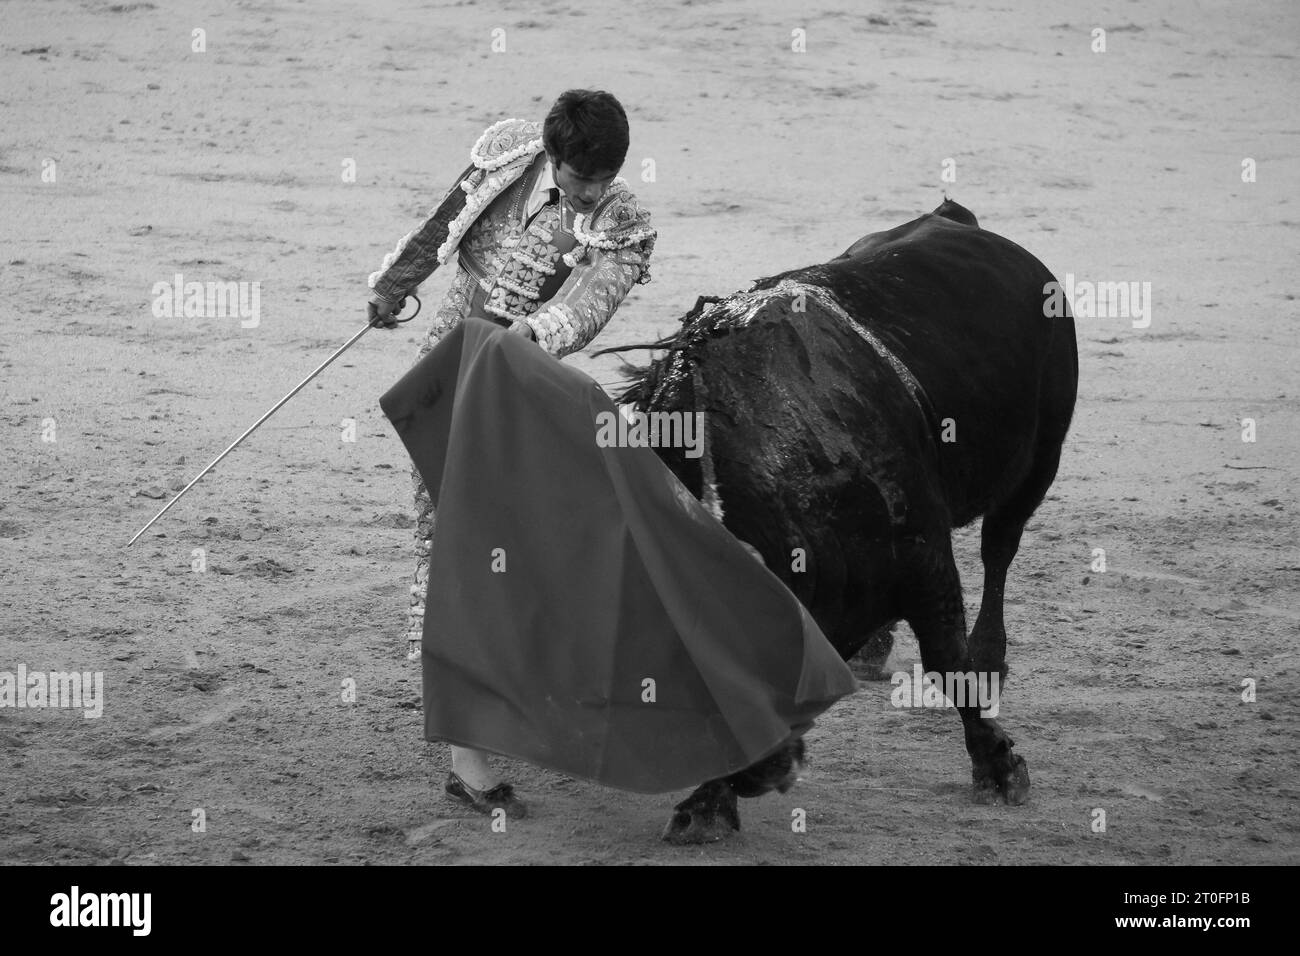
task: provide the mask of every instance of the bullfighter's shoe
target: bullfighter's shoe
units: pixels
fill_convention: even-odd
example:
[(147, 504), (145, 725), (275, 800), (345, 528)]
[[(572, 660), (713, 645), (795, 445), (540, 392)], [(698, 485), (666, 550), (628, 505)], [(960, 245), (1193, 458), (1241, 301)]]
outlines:
[(490, 815), (497, 809), (503, 809), (509, 819), (520, 819), (527, 816), (527, 805), (514, 794), (512, 785), (503, 783), (486, 790), (478, 790), (469, 786), (453, 771), (449, 775), (445, 785), (446, 793), (480, 813)]

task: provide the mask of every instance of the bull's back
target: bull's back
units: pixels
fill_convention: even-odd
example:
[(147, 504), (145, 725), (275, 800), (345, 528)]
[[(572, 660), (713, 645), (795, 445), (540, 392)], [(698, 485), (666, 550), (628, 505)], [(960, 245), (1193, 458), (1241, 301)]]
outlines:
[(840, 258), (810, 271), (835, 290), (847, 310), (883, 341), (921, 383), (935, 440), (940, 477), (953, 523), (961, 526), (983, 513), (1030, 465), (1044, 425), (1063, 436), (1073, 408), (1078, 368), (1073, 319), (1045, 317), (1043, 287), (1054, 278), (1037, 258), (1003, 237), (947, 216), (931, 214), (888, 232), (866, 237)]

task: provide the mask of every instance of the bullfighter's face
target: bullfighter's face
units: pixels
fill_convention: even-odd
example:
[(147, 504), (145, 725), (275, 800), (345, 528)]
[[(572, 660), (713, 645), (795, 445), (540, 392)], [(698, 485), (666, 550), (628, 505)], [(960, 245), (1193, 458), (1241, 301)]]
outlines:
[(600, 171), (588, 176), (581, 175), (566, 162), (555, 163), (554, 157), (549, 157), (553, 166), (556, 185), (567, 198), (577, 213), (590, 214), (598, 201), (618, 173), (618, 170)]

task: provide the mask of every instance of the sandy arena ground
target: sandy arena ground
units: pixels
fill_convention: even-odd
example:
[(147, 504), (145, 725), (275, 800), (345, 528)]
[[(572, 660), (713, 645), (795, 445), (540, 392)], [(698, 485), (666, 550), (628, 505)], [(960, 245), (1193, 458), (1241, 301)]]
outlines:
[[(1294, 274), (1299, 226), (1296, 3), (871, 2), (848, 14), (822, 3), (795, 17), (785, 2), (419, 4), (267, 3), (0, 3), (1, 392), (4, 416), (0, 524), (0, 669), (103, 671), (106, 705), (99, 720), (65, 710), (0, 709), (0, 863), (1299, 863), (1296, 806), (1300, 668), (1296, 480), (1300, 391)], [(651, 285), (636, 288), (597, 346), (667, 334), (699, 294), (735, 291), (757, 277), (835, 256), (858, 237), (928, 212), (948, 193), (1065, 278), (1151, 283), (1150, 326), (1122, 317), (1079, 317), (1080, 400), (1056, 485), (1029, 528), (1007, 588), (1011, 671), (1000, 715), (1034, 775), (1031, 803), (1019, 808), (973, 806), (959, 720), (950, 712), (893, 709), (887, 683), (868, 683), (818, 721), (805, 780), (788, 794), (742, 802), (743, 832), (727, 843), (681, 850), (658, 839), (678, 794), (637, 797), (516, 764), (505, 767), (535, 811), (503, 833), (442, 797), (447, 751), (421, 741), (420, 676), (401, 642), (412, 562), (409, 464), (376, 399), (410, 365), (425, 323), (368, 335), (199, 485), (129, 551), (121, 546), (182, 484), (363, 323), (366, 275), (440, 197), (484, 125), (507, 116), (538, 116), (568, 86), (607, 87), (628, 106), (634, 139), (625, 172), (661, 230)], [(188, 280), (260, 282), (260, 320), (154, 317), (154, 285), (180, 273)], [(958, 536), (971, 620), (979, 600), (978, 534)], [(570, 358), (612, 389), (616, 361)], [(910, 671), (917, 645), (903, 632), (891, 665)], [(424, 285), (427, 310), (446, 287), (445, 272)]]

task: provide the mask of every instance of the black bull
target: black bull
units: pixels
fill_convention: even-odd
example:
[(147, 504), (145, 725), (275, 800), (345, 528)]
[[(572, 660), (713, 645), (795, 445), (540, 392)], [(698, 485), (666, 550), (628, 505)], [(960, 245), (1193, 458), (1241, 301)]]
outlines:
[[(705, 412), (705, 455), (692, 458), (681, 448), (660, 449), (662, 459), (697, 497), (720, 507), (726, 527), (756, 548), (765, 564), (799, 597), (845, 660), (896, 620), (906, 619), (916, 635), (926, 671), (1006, 675), (1003, 589), (1025, 525), (1055, 477), (1077, 394), (1077, 351), (1072, 317), (1045, 317), (1044, 287), (1055, 280), (1045, 266), (1017, 244), (979, 227), (971, 212), (948, 200), (934, 212), (891, 230), (866, 236), (832, 261), (761, 280), (750, 291), (698, 302), (677, 334), (657, 344), (669, 351), (639, 374), (621, 398), (644, 412)], [(677, 807), (664, 837), (679, 843), (717, 839), (740, 827), (736, 798), (790, 787), (804, 752), (801, 739), (793, 739), (777, 753), (733, 777), (708, 782)], [(1029, 775), (1008, 734), (973, 702), (959, 710), (972, 763), (975, 800), (1019, 804), (1028, 799)], [(969, 639), (950, 531), (982, 516), (982, 605)]]

